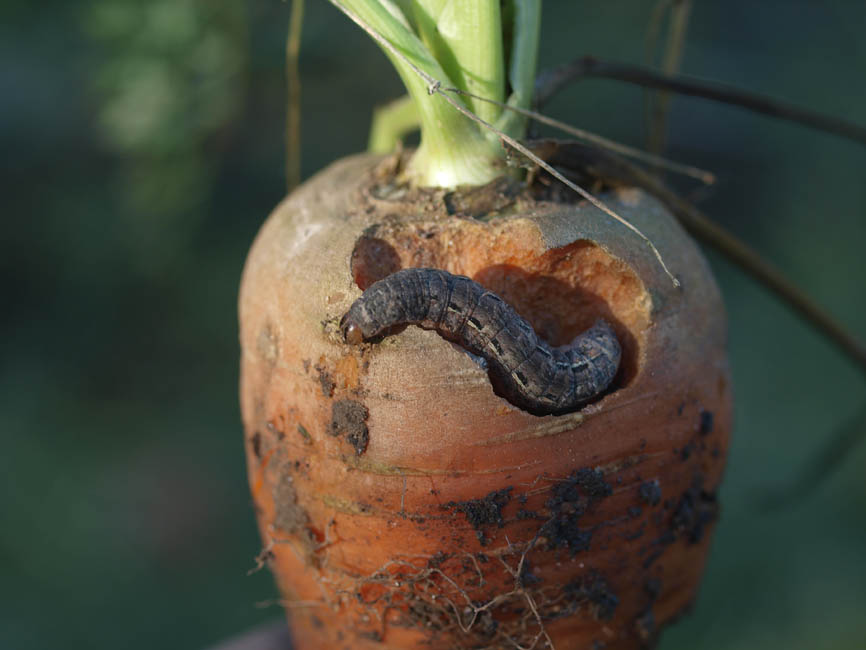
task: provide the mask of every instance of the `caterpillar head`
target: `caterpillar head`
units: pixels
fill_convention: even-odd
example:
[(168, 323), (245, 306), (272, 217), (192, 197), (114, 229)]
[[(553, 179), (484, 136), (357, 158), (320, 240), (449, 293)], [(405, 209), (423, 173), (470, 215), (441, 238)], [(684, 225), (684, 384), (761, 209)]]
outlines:
[(359, 324), (357, 324), (351, 316), (351, 310), (342, 317), (340, 324), (340, 328), (344, 341), (351, 345), (360, 345), (365, 339), (364, 334)]

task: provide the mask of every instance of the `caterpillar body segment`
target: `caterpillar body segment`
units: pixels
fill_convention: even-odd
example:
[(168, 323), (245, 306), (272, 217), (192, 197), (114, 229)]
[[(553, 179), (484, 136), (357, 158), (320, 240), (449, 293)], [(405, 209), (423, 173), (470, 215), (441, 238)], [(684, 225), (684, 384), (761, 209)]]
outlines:
[(622, 353), (620, 344), (611, 326), (601, 318), (566, 346), (553, 347), (537, 336), (531, 325), (501, 298), (469, 278), (437, 269), (411, 268), (398, 271), (371, 285), (352, 305), (341, 321), (341, 329), (347, 343), (356, 344), (380, 337), (396, 326), (409, 324), (436, 331), (444, 338), (485, 359), (490, 379), (495, 391), (514, 405), (537, 415), (566, 413), (577, 409), (602, 395), (610, 386), (618, 371)]

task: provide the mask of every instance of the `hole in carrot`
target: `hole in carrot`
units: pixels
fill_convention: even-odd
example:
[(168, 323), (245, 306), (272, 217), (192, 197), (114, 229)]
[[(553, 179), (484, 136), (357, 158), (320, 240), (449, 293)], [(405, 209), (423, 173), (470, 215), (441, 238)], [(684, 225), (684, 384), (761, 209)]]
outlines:
[(470, 277), (502, 298), (532, 325), (538, 335), (553, 346), (566, 345), (601, 318), (611, 324), (622, 347), (622, 359), (614, 388), (627, 386), (639, 372), (642, 347), (650, 320), (650, 299), (642, 282), (631, 268), (591, 241), (582, 240), (563, 247), (545, 250), (533, 225), (521, 220), (508, 219), (483, 223), (463, 220), (456, 224), (444, 222), (419, 222), (398, 225), (382, 224), (370, 228), (356, 243), (351, 260), (352, 275), (358, 287), (364, 290), (377, 281), (403, 268), (435, 268)]
[(392, 245), (385, 240), (372, 236), (363, 235), (356, 243), (351, 259), (351, 273), (356, 284), (362, 291), (375, 282), (393, 273), (402, 268), (400, 259)]

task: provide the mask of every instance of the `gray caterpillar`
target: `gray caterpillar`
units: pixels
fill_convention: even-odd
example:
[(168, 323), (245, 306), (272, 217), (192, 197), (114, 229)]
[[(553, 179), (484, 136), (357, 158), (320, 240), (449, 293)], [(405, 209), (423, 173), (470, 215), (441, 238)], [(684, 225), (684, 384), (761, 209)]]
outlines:
[(609, 387), (617, 372), (621, 356), (621, 347), (611, 326), (601, 319), (567, 345), (554, 348), (537, 336), (531, 325), (499, 297), (467, 277), (454, 275), (442, 270), (425, 268), (411, 268), (398, 271), (372, 284), (351, 306), (340, 324), (345, 341), (354, 345), (384, 335), (395, 326), (409, 324), (436, 331), (444, 338), (485, 359), (489, 376), (495, 392), (516, 406), (536, 415), (559, 414), (572, 411), (598, 397)]

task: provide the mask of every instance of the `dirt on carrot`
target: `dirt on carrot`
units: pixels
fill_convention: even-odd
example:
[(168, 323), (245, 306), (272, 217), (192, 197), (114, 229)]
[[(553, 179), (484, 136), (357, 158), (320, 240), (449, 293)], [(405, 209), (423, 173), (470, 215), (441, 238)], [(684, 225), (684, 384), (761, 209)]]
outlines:
[(369, 439), (369, 431), (366, 423), (369, 413), (366, 407), (358, 401), (350, 399), (344, 399), (333, 402), (332, 407), (332, 416), (330, 424), (330, 432), (332, 436), (344, 438), (354, 449), (356, 454), (360, 456), (365, 452)]

